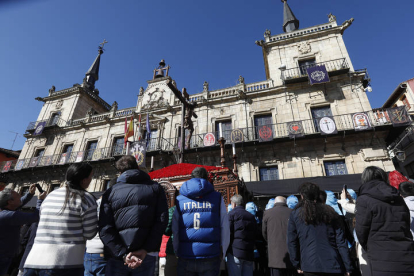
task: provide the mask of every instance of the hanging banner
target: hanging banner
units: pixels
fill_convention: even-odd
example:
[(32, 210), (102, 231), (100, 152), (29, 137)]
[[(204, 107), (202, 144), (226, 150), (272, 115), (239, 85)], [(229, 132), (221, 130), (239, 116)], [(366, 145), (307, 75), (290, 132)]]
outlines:
[(408, 114), (405, 106), (401, 106), (393, 108), (388, 108), (387, 111), (390, 119), (394, 127), (404, 126), (409, 125), (411, 124), (411, 120)]
[(263, 142), (272, 141), (273, 139), (273, 135), (272, 126), (270, 125), (271, 126), (265, 125), (263, 125), (258, 127), (258, 134), (259, 142)]
[(378, 110), (372, 114), (374, 114), (374, 117), (377, 124), (381, 125), (386, 124), (390, 122), (390, 117), (389, 119), (388, 112), (385, 110)]
[(47, 166), (51, 165), (53, 160), (53, 156), (44, 156), (46, 157), (42, 157), (41, 165), (46, 166)]
[(60, 165), (66, 164), (66, 163), (68, 160), (69, 154), (67, 153), (62, 153), (58, 164), (62, 164)]
[(303, 137), (304, 135), (304, 129), (302, 123), (303, 122), (297, 121), (293, 121), (295, 122), (291, 122), (287, 123), (287, 127), (288, 133), (290, 138), (296, 138)]
[(239, 129), (235, 129), (233, 130), (232, 131), (230, 137), (230, 143), (234, 144), (235, 143), (239, 143), (244, 141), (244, 137), (243, 132)]
[(93, 155), (92, 154), (92, 159), (93, 161), (98, 160), (100, 160), (102, 156), (102, 154), (101, 149), (95, 149)]
[(214, 134), (210, 132), (211, 133), (208, 133), (204, 136), (203, 141), (204, 146), (206, 147), (215, 145), (216, 141)]
[(21, 161), (18, 161), (16, 165), (14, 170), (17, 171), (22, 169), (25, 161), (23, 160), (19, 160)]
[(337, 134), (337, 130), (335, 122), (333, 118), (334, 117), (330, 117), (326, 116), (328, 117), (323, 117), (318, 119), (318, 122), (320, 133), (323, 135)]
[(37, 125), (33, 134), (34, 136), (39, 135), (42, 133), (44, 128), (46, 124), (46, 122), (39, 122)]
[(31, 158), (29, 165), (29, 167), (36, 167), (38, 163), (39, 159), (39, 157), (35, 157)]
[(130, 143), (128, 155), (133, 155), (137, 161), (138, 166), (141, 167), (145, 168), (146, 166), (146, 143), (147, 142), (144, 140), (139, 141)]
[(372, 127), (370, 123), (369, 118), (367, 114), (363, 112), (359, 113), (356, 113), (352, 114), (352, 119), (354, 126), (355, 131), (360, 131), (372, 129)]
[(7, 161), (2, 170), (2, 172), (8, 172), (10, 170), (12, 163), (12, 161)]
[(79, 151), (76, 156), (76, 161), (75, 159), (76, 164), (78, 162), (82, 162), (84, 157), (84, 151)]
[(323, 83), (330, 82), (329, 76), (327, 71), (325, 65), (319, 65), (321, 66), (310, 67), (306, 69), (310, 81), (310, 85)]

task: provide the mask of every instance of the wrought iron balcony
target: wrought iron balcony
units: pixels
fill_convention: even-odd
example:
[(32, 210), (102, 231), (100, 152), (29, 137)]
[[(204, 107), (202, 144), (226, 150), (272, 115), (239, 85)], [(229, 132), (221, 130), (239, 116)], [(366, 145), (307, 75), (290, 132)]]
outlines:
[(345, 58), (340, 59), (332, 60), (324, 62), (316, 63), (310, 65), (305, 65), (295, 68), (287, 69), (282, 71), (282, 79), (285, 84), (303, 82), (308, 80), (307, 69), (316, 66), (325, 65), (327, 71), (330, 76), (338, 75), (340, 74), (347, 73), (350, 69), (348, 64)]
[(44, 128), (53, 127), (65, 127), (67, 122), (60, 118), (55, 118), (53, 117), (48, 119), (34, 122), (30, 122), (26, 130), (26, 134), (27, 133), (34, 131), (40, 123), (45, 123)]
[[(159, 150), (168, 151), (172, 151), (180, 148), (180, 137), (175, 137), (173, 138), (153, 138), (148, 147), (147, 152)], [(373, 110), (367, 112), (371, 126), (376, 127), (386, 125), (392, 125), (386, 110), (378, 110), (372, 111)], [(333, 116), (337, 130), (339, 131), (354, 130), (355, 128), (352, 118), (352, 114), (345, 114), (341, 115)], [(267, 125), (272, 131), (272, 140), (281, 139), (285, 139), (289, 137), (289, 133), (287, 123), (282, 123)], [(240, 128), (239, 129), (243, 134), (243, 142), (255, 142), (259, 141), (259, 127)], [(301, 121), (303, 128), (304, 136), (310, 135), (321, 134), (316, 124), (315, 119), (310, 119), (302, 120), (298, 119), (295, 121)], [(202, 133), (200, 134), (194, 134), (190, 141), (190, 149), (201, 148), (205, 147), (204, 144), (204, 138), (207, 133)], [(230, 138), (233, 130), (223, 130), (223, 135), (226, 141), (225, 144), (231, 144)], [(219, 137), (219, 132), (211, 132), (215, 135), (216, 141), (213, 146), (219, 147), (218, 139)]]
[[(5, 161), (0, 164), (0, 172), (17, 171), (27, 168), (40, 167), (55, 165), (63, 165), (77, 162), (107, 160), (114, 157), (126, 154), (126, 150), (121, 145), (110, 148), (100, 148), (54, 155), (15, 160), (13, 161)], [(151, 138), (146, 149), (149, 153), (158, 151), (171, 152), (178, 150), (181, 146), (180, 137), (164, 138), (160, 137)], [(370, 123), (372, 127), (376, 127), (386, 125), (392, 125), (390, 119), (386, 110), (378, 109), (366, 112)], [(333, 116), (337, 131), (354, 130), (355, 128), (352, 118), (352, 114)], [(284, 123), (273, 124), (267, 125), (272, 132), (271, 140), (286, 139), (290, 136), (287, 125), (288, 121)], [(243, 142), (255, 142), (259, 141), (259, 127), (238, 128), (243, 135)], [(320, 134), (317, 124), (314, 119), (304, 119), (306, 120), (295, 119), (302, 123), (304, 136)], [(207, 133), (195, 134), (191, 137), (189, 149), (204, 148), (204, 138)], [(226, 140), (226, 144), (231, 144), (230, 138), (233, 130), (223, 130), (223, 135)], [(218, 148), (218, 144), (219, 132), (213, 132), (216, 141), (211, 147)]]
[(0, 163), (0, 172), (17, 171), (28, 168), (41, 167), (56, 165), (62, 165), (80, 162), (89, 161), (87, 162), (103, 160), (118, 156), (125, 155), (126, 151), (123, 147), (116, 146), (111, 148), (104, 148), (92, 149), (85, 151), (81, 151), (65, 153), (35, 157), (24, 159), (14, 160), (9, 163), (6, 161)]

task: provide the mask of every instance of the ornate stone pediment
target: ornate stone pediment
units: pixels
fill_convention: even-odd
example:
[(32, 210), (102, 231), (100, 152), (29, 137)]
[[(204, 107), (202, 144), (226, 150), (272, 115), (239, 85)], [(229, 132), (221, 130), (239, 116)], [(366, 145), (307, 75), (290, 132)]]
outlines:
[(156, 109), (167, 108), (167, 109), (171, 107), (170, 103), (172, 91), (168, 87), (166, 84), (166, 80), (162, 80), (158, 82), (153, 83), (149, 83), (148, 87), (143, 93), (141, 101), (141, 110), (145, 111), (146, 110), (152, 110)]

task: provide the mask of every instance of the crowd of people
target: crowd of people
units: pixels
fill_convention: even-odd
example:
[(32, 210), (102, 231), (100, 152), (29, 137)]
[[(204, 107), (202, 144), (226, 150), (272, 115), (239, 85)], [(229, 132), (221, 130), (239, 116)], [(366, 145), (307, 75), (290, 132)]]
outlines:
[(401, 182), (398, 190), (389, 184), (387, 174), (379, 167), (367, 167), (363, 172), (359, 192), (344, 188), (338, 199), (332, 191), (323, 191), (314, 183), (305, 182), (300, 187), (298, 196), (292, 195), (287, 198), (278, 196), (270, 200), (264, 212), (260, 212), (253, 202), (245, 202), (241, 195), (231, 196), (231, 205), (226, 206), (221, 195), (208, 180), (208, 172), (199, 166), (191, 174), (192, 178), (182, 184), (175, 206), (169, 208), (163, 188), (146, 173), (139, 169), (134, 156), (123, 156), (115, 163), (120, 175), (115, 183), (97, 200), (87, 190), (93, 175), (92, 167), (86, 163), (73, 164), (67, 169), (65, 185), (49, 194), (42, 192), (39, 196), (35, 212), (24, 212), (19, 209), (32, 198), (36, 189), (35, 183), (30, 186), (29, 193), (22, 197), (12, 189), (4, 189), (0, 194), (0, 276), (8, 275), (18, 258), (19, 275), (30, 276), (34, 275), (85, 276), (185, 275), (216, 276), (222, 274), (247, 276), (258, 275), (286, 276), (291, 275), (360, 275), (367, 276), (414, 275), (414, 182)]

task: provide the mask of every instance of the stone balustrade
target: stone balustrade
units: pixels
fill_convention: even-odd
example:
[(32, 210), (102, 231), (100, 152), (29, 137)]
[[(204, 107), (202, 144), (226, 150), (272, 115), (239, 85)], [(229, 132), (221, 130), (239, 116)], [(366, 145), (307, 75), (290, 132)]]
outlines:
[(311, 27), (294, 31), (293, 32), (285, 33), (273, 36), (270, 37), (267, 42), (273, 42), (300, 36), (314, 33), (337, 27), (337, 23), (335, 22), (330, 22), (328, 23), (327, 23)]

